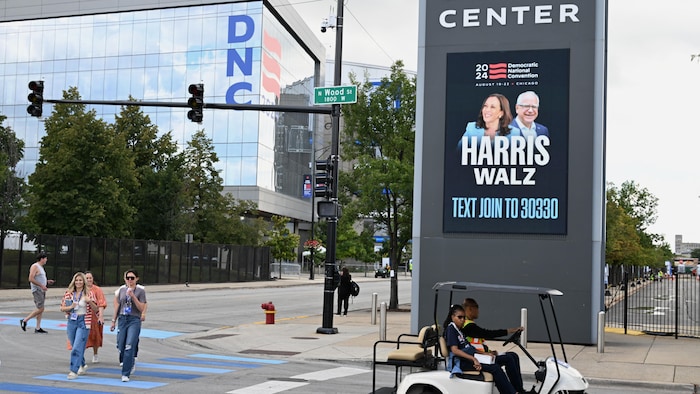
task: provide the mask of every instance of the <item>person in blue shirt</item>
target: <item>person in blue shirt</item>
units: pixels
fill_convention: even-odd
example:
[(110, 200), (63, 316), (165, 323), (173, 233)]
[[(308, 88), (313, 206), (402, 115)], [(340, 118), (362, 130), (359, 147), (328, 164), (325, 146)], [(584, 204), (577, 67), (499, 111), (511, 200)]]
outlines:
[(469, 122), (463, 135), (458, 142), (458, 149), (461, 149), (465, 136), (467, 139), (467, 146), (472, 146), (474, 142), (478, 145), (487, 137), (492, 143), (498, 137), (504, 137), (509, 139), (513, 136), (520, 136), (520, 130), (510, 125), (513, 119), (508, 99), (501, 94), (493, 93), (486, 98), (483, 103), (476, 122)]

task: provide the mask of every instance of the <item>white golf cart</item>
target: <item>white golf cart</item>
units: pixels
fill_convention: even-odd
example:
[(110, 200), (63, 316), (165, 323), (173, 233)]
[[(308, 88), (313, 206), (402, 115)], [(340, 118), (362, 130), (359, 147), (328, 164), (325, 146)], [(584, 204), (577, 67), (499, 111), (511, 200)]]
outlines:
[[(439, 282), (434, 285), (435, 295), (435, 326), (442, 335), (441, 324), (438, 318), (438, 311), (448, 310), (446, 307), (438, 309), (438, 299), (441, 293), (449, 293), (450, 306), (453, 302), (454, 293), (477, 291), (505, 292), (536, 295), (539, 299), (552, 355), (538, 362), (520, 343), (520, 332), (513, 333), (503, 344), (515, 343), (533, 363), (537, 369), (534, 375), (536, 380), (535, 389), (540, 394), (583, 394), (588, 387), (588, 382), (578, 371), (568, 364), (551, 296), (562, 296), (563, 292), (553, 289), (524, 286), (501, 285), (465, 282)], [(490, 374), (472, 371), (452, 376), (443, 366), (432, 370), (408, 374), (397, 387), (397, 394), (449, 394), (454, 393), (491, 394), (494, 385)], [(556, 341), (552, 338), (550, 327), (545, 308), (545, 300), (548, 302), (557, 336)], [(444, 340), (440, 338), (439, 350), (443, 361), (448, 355)], [(557, 354), (556, 347), (561, 347), (561, 360)], [(459, 298), (454, 301), (458, 302), (463, 298)]]

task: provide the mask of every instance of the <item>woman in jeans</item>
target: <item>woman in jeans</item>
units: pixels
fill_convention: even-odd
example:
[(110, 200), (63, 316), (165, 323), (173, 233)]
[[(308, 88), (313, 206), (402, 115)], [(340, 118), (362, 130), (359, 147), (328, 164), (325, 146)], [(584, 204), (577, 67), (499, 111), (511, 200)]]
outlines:
[(70, 361), (70, 371), (67, 378), (71, 380), (77, 378), (78, 375), (84, 374), (87, 368), (84, 358), (85, 347), (92, 322), (92, 311), (98, 309), (93, 292), (87, 289), (85, 276), (82, 272), (78, 272), (74, 276), (65, 293), (61, 305), (60, 310), (66, 313), (68, 321), (67, 328), (67, 335), (71, 346)]
[(119, 351), (123, 356), (122, 373), (122, 381), (128, 383), (134, 363), (135, 352), (137, 347), (141, 328), (141, 323), (144, 319), (147, 305), (145, 288), (136, 286), (139, 278), (136, 270), (127, 270), (124, 275), (125, 281), (125, 286), (121, 287), (115, 298), (115, 314), (112, 320), (110, 330), (114, 331), (118, 319), (118, 324), (117, 347)]

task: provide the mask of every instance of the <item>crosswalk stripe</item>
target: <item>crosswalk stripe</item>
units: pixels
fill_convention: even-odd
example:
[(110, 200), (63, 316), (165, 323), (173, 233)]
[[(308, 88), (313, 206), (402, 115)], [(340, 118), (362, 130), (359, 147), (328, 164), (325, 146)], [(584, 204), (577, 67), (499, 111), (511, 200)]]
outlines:
[(140, 368), (157, 369), (172, 370), (193, 372), (222, 374), (227, 373), (235, 371), (230, 369), (210, 368), (187, 366), (176, 365), (153, 363), (146, 363), (140, 362), (136, 365)]
[(235, 368), (258, 368), (263, 366), (259, 364), (226, 362), (226, 361), (195, 360), (184, 358), (179, 358), (173, 357), (171, 358), (162, 358), (158, 360), (160, 361), (180, 363), (187, 363), (205, 365), (219, 366)]
[(308, 385), (308, 382), (296, 382), (286, 381), (270, 380), (259, 384), (227, 392), (227, 394), (273, 394), (301, 387)]
[(45, 386), (13, 383), (0, 382), (0, 391), (35, 393), (44, 393), (49, 391), (53, 394), (118, 394), (110, 392), (87, 390), (82, 390), (74, 388), (69, 388), (51, 387), (50, 389)]
[(188, 357), (206, 358), (211, 359), (216, 359), (232, 361), (237, 361), (253, 363), (266, 364), (275, 364), (275, 365), (287, 363), (287, 361), (281, 360), (262, 359), (256, 358), (252, 358), (232, 356), (225, 356), (210, 354), (192, 354)]
[[(155, 388), (167, 385), (167, 383), (138, 380), (131, 380), (128, 382), (122, 382), (120, 378), (104, 378), (84, 376), (81, 376), (77, 379), (70, 382), (83, 383), (111, 386), (117, 386), (126, 388), (147, 389)], [(38, 379), (56, 381), (63, 381), (68, 382), (65, 374), (52, 374), (48, 375), (34, 377)]]
[(317, 381), (324, 381), (332, 379), (339, 378), (361, 374), (370, 372), (370, 370), (364, 369), (355, 368), (347, 367), (339, 367), (336, 368), (325, 370), (302, 374), (291, 377), (291, 378), (296, 379), (310, 380)]
[[(144, 338), (165, 339), (181, 335), (183, 333), (167, 331), (144, 328), (142, 328), (140, 332), (140, 337)], [(65, 331), (67, 323), (63, 320), (42, 319), (42, 328), (49, 330)], [(19, 318), (5, 315), (0, 315), (0, 324), (9, 325), (16, 325), (19, 329)], [(104, 335), (116, 335), (116, 331), (105, 330)]]

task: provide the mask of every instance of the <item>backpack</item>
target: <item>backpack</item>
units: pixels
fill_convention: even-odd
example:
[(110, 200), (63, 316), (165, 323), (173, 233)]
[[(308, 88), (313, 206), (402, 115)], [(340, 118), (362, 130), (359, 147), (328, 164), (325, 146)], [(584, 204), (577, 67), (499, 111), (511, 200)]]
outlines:
[(360, 287), (359, 286), (355, 281), (351, 281), (351, 295), (354, 297), (358, 296), (360, 291)]

